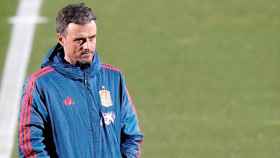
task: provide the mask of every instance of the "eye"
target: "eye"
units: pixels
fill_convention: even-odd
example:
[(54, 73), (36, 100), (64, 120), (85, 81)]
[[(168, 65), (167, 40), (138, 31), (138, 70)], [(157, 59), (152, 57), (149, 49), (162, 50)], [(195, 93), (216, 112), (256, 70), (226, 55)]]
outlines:
[(93, 41), (94, 40), (96, 36), (95, 35), (90, 37), (89, 36), (89, 41)]
[(89, 41), (92, 42), (93, 40), (93, 38), (89, 38)]
[(86, 40), (87, 39), (82, 38), (78, 38), (74, 40), (74, 42), (80, 45), (84, 43)]
[(81, 40), (76, 40), (77, 45), (78, 44), (82, 44), (83, 42), (83, 40), (79, 39)]

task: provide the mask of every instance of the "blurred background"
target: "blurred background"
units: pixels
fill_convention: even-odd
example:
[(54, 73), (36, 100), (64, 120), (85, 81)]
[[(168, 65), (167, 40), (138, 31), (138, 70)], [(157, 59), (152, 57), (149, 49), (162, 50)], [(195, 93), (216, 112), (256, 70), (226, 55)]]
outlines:
[[(93, 8), (97, 16), (98, 33), (97, 38), (97, 48), (104, 63), (109, 63), (122, 69), (125, 75), (130, 92), (134, 99), (139, 115), (140, 122), (145, 135), (142, 153), (142, 158), (270, 158), (280, 158), (280, 57), (280, 1), (272, 0), (142, 0), (84, 0), (86, 4)], [(47, 23), (38, 24), (33, 41), (32, 53), (26, 75), (38, 69), (43, 57), (50, 47), (55, 46), (55, 17), (58, 10), (66, 4), (81, 1), (71, 0), (44, 0), (41, 9), (40, 15), (47, 18)], [(0, 7), (0, 72), (2, 71), (11, 34), (11, 24), (8, 23), (8, 19), (16, 14), (18, 0), (3, 0)], [(14, 150), (13, 158), (17, 157), (16, 150)]]

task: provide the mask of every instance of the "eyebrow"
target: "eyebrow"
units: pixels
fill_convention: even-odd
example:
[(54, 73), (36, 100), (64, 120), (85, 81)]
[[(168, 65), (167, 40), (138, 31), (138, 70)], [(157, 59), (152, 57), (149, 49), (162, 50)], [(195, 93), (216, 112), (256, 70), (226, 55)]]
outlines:
[(74, 38), (74, 41), (85, 40), (87, 38), (81, 37), (76, 37), (78, 38)]
[(93, 35), (92, 35), (88, 37), (77, 37), (73, 39), (75, 40), (82, 40), (88, 38), (92, 38), (96, 37), (96, 34), (95, 34)]
[(96, 37), (96, 34), (95, 34), (91, 36), (89, 36), (89, 38), (93, 38)]

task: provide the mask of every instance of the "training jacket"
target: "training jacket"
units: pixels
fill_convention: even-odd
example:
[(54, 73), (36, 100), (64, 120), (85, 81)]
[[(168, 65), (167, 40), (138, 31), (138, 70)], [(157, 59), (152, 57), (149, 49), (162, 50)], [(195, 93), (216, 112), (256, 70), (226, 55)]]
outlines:
[(58, 43), (57, 46), (51, 49), (43, 63), (41, 69), (30, 76), (25, 83), (20, 108), (18, 140), (20, 157), (69, 158), (133, 158), (140, 157), (140, 145), (143, 139), (143, 135), (140, 131), (135, 109), (132, 101), (129, 96), (124, 78), (120, 70), (109, 65), (101, 64), (98, 54), (95, 52), (92, 64), (85, 66), (79, 66), (68, 64), (64, 59), (63, 48)]

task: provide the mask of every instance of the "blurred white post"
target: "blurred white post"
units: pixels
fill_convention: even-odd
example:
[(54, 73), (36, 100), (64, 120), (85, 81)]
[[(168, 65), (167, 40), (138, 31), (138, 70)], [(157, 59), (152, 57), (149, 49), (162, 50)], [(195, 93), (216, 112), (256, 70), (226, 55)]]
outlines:
[(9, 45), (7, 52), (6, 57), (4, 68), (2, 76), (0, 94), (0, 158), (10, 158), (12, 153), (13, 145), (15, 140), (16, 130), (19, 108), (19, 103), (21, 95), (21, 91), (23, 84), (28, 63), (31, 52), (34, 32), (36, 27), (36, 23), (44, 21), (45, 20), (39, 17), (39, 13), (42, 0), (19, 0), (19, 4), (16, 16), (10, 19), (12, 26), (11, 33), (11, 37)]

